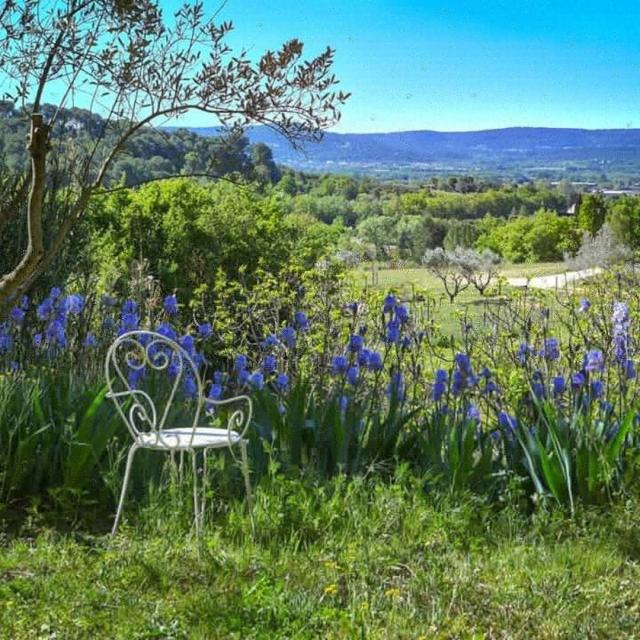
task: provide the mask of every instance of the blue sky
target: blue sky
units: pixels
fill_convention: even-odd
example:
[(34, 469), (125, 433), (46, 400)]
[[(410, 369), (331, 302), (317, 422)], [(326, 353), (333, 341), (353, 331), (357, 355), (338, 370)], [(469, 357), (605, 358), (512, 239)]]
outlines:
[[(257, 56), (266, 48), (275, 48), (286, 39), (298, 36), (305, 44), (308, 55), (318, 54), (328, 43), (337, 50), (335, 68), (343, 89), (353, 94), (335, 131), (348, 132), (389, 131), (417, 129), (468, 130), (509, 126), (570, 126), (590, 128), (640, 127), (640, 2), (636, 0), (531, 1), (505, 0), (396, 0), (227, 0), (219, 17), (234, 22), (235, 30), (229, 41), (237, 47), (245, 46)], [(198, 114), (182, 121), (190, 125), (212, 124)], [(205, 0), (208, 11), (220, 7), (219, 2)], [(164, 0), (167, 11), (178, 5), (176, 0)]]

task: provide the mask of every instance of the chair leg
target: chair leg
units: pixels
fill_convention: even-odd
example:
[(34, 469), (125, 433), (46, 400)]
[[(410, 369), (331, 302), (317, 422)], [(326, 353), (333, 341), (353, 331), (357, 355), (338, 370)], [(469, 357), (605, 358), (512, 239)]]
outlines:
[(191, 450), (192, 458), (193, 487), (194, 509), (194, 521), (196, 533), (196, 537), (200, 535), (199, 516), (198, 489), (197, 476), (197, 472), (196, 449)]
[(254, 537), (255, 539), (256, 531), (253, 508), (253, 499), (250, 481), (247, 451), (247, 441), (242, 440), (240, 444), (241, 446), (242, 466), (242, 470), (244, 478), (246, 493), (253, 538)]
[(207, 498), (208, 487), (209, 485), (208, 480), (207, 457), (209, 450), (205, 448), (203, 451), (203, 469), (202, 492), (200, 510), (200, 527), (202, 528), (204, 524), (205, 510)]
[(110, 535), (115, 535), (118, 526), (122, 511), (129, 479), (134, 456), (138, 447), (134, 443), (131, 447), (128, 454), (124, 478), (120, 496), (116, 515), (112, 530)]

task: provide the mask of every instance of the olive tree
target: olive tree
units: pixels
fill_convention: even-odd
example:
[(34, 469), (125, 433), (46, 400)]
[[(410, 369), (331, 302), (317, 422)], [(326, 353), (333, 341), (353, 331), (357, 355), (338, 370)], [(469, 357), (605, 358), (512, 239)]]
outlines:
[[(27, 196), (22, 207), (8, 199), (0, 205), (0, 231), (15, 216), (24, 215), (28, 232), (20, 260), (0, 277), (0, 310), (5, 310), (9, 301), (24, 291), (47, 269), (84, 213), (92, 195), (104, 187), (105, 177), (115, 159), (137, 133), (193, 110), (211, 116), (213, 125), (233, 129), (252, 123), (263, 124), (284, 135), (294, 145), (304, 140), (319, 140), (324, 129), (336, 123), (348, 94), (336, 90), (337, 79), (331, 72), (334, 52), (330, 47), (311, 60), (303, 60), (303, 44), (295, 39), (252, 60), (246, 50), (232, 51), (226, 40), (233, 26), (228, 22), (218, 22), (216, 13), (207, 16), (202, 2), (186, 2), (174, 15), (167, 19), (156, 0), (5, 0), (0, 10), (0, 83), (8, 98), (17, 104), (28, 128), (29, 163), (15, 193), (27, 181)], [(74, 145), (68, 123), (63, 122), (66, 107), (79, 106), (100, 117), (98, 129), (91, 132), (90, 144)], [(55, 198), (59, 213), (54, 218), (46, 217), (47, 203)], [(63, 191), (52, 175), (65, 174)], [(10, 242), (10, 238), (2, 236), (0, 242)]]
[(634, 252), (621, 242), (609, 225), (605, 223), (593, 236), (588, 231), (584, 232), (581, 246), (574, 257), (567, 256), (567, 261), (572, 268), (582, 269), (597, 268), (608, 268), (620, 264), (631, 263), (634, 258)]
[(455, 301), (456, 297), (470, 286), (474, 264), (466, 250), (459, 247), (453, 250), (447, 250), (440, 247), (425, 251), (422, 263), (435, 277), (441, 281), (451, 303)]
[(499, 275), (499, 266), (502, 258), (488, 248), (480, 252), (471, 249), (467, 249), (463, 252), (466, 256), (467, 268), (469, 271), (469, 281), (482, 297), (490, 285)]

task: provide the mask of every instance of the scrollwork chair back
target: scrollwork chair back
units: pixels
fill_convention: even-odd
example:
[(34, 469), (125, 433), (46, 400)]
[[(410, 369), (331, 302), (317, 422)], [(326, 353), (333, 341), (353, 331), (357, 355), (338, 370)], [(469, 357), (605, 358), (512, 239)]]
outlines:
[[(163, 432), (167, 426), (176, 397), (188, 377), (194, 388), (193, 418), (190, 425), (192, 431), (190, 445), (201, 417), (204, 394), (202, 380), (197, 366), (189, 354), (175, 341), (158, 333), (147, 331), (135, 331), (124, 334), (116, 339), (109, 349), (106, 361), (105, 372), (110, 397), (114, 400), (118, 411), (135, 441), (140, 441), (143, 434), (147, 435), (146, 442), (170, 448), (175, 445)], [(162, 398), (152, 398), (148, 390), (157, 374), (161, 374), (168, 384), (167, 395)], [(149, 384), (144, 388), (145, 377)]]
[[(121, 513), (134, 454), (138, 447), (169, 451), (188, 451), (192, 453), (193, 469), (195, 522), (197, 532), (204, 516), (204, 489), (200, 508), (197, 493), (196, 449), (203, 449), (204, 481), (207, 482), (206, 463), (207, 450), (239, 445), (242, 456), (242, 467), (248, 499), (251, 509), (251, 492), (245, 434), (251, 421), (252, 405), (248, 395), (216, 401), (205, 398), (199, 368), (186, 350), (175, 341), (156, 332), (139, 330), (126, 333), (118, 337), (108, 350), (105, 366), (108, 395), (115, 403), (117, 410), (130, 432), (134, 442), (129, 451), (124, 480), (112, 533), (116, 531)], [(240, 402), (246, 404), (248, 410), (234, 409), (228, 419), (226, 429), (199, 426), (204, 405), (212, 407)], [(183, 404), (178, 396), (186, 387), (191, 401)], [(185, 405), (189, 408), (191, 417), (184, 418)], [(254, 514), (250, 511), (252, 527)]]

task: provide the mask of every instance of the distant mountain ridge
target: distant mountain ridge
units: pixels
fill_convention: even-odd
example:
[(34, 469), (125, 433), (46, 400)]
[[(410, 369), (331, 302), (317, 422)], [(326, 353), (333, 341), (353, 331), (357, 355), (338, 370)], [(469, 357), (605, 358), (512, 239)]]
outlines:
[[(300, 169), (332, 171), (343, 170), (383, 172), (392, 168), (404, 167), (435, 173), (458, 171), (479, 172), (570, 173), (621, 173), (630, 175), (640, 172), (640, 129), (599, 129), (520, 127), (462, 132), (441, 132), (425, 130), (384, 133), (326, 133), (321, 142), (304, 144), (302, 152), (294, 150), (281, 136), (265, 127), (252, 127), (246, 133), (252, 143), (262, 142), (271, 147), (277, 162)], [(204, 136), (217, 135), (218, 128), (195, 128), (189, 130)]]

